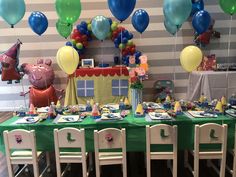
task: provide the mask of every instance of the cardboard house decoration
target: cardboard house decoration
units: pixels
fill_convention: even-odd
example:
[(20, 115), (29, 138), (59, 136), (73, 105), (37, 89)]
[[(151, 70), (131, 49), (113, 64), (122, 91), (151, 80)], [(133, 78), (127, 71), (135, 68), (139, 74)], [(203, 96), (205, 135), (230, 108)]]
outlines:
[(74, 75), (69, 78), (66, 91), (65, 105), (86, 104), (87, 100), (92, 99), (100, 104), (115, 103), (119, 103), (120, 99), (124, 99), (125, 97), (129, 97), (129, 73), (126, 67), (110, 67), (108, 68), (83, 68), (77, 69)]

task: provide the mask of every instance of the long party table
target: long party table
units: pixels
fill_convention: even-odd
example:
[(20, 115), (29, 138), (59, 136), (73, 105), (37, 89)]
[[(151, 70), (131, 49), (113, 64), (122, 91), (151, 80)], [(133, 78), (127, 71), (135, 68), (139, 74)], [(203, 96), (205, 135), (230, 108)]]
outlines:
[[(183, 114), (184, 115), (177, 116), (177, 118), (173, 120), (157, 121), (148, 121), (144, 118), (136, 118), (132, 115), (128, 116), (122, 120), (116, 121), (96, 121), (90, 117), (85, 118), (82, 122), (70, 123), (60, 123), (56, 124), (50, 119), (34, 124), (13, 124), (19, 117), (13, 117), (6, 121), (0, 124), (0, 151), (5, 152), (4, 148), (3, 137), (3, 130), (23, 129), (30, 130), (35, 130), (36, 134), (37, 149), (43, 151), (53, 151), (54, 147), (53, 130), (56, 128), (60, 129), (66, 127), (83, 128), (85, 129), (86, 143), (86, 150), (90, 152), (94, 150), (94, 145), (93, 132), (95, 129), (99, 130), (105, 128), (111, 127), (116, 128), (126, 128), (127, 152), (143, 152), (146, 150), (145, 143), (146, 143), (145, 126), (148, 125), (160, 124), (161, 123), (178, 126), (178, 150), (193, 149), (194, 141), (194, 124), (214, 123), (223, 124), (228, 124), (228, 144), (227, 148), (229, 149), (233, 148), (234, 144), (234, 140), (236, 119), (229, 117), (223, 115), (216, 118), (190, 118)], [(164, 150), (167, 148), (163, 146), (164, 147), (158, 147), (158, 150)]]

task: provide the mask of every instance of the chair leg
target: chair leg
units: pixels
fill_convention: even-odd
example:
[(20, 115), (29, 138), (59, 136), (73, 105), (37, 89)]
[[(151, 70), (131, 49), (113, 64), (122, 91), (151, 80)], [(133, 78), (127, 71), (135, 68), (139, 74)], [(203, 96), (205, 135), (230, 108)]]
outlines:
[(149, 158), (145, 158), (147, 159), (146, 162), (146, 169), (147, 177), (151, 177), (151, 160)]
[(57, 177), (61, 177), (61, 166), (59, 161), (56, 161), (56, 165)]
[(195, 155), (194, 160), (194, 177), (199, 177), (199, 160)]
[(86, 160), (83, 164), (82, 162), (82, 169), (83, 177), (87, 177), (87, 169)]
[(39, 177), (39, 170), (37, 161), (33, 163), (33, 169), (34, 177)]
[(123, 173), (123, 177), (127, 177), (127, 168), (126, 163), (124, 164), (122, 164), (122, 168), (123, 170), (122, 169)]
[(173, 171), (172, 169), (173, 173), (173, 177), (177, 177), (177, 159), (175, 159), (177, 158), (173, 159)]
[(7, 165), (8, 169), (9, 177), (14, 177), (14, 174), (12, 169), (12, 165), (11, 164), (9, 165), (8, 163), (8, 167)]
[(96, 165), (96, 177), (100, 177), (100, 166), (97, 162)]
[(220, 177), (225, 177), (225, 169), (226, 163), (226, 159), (223, 158), (221, 161), (220, 173)]

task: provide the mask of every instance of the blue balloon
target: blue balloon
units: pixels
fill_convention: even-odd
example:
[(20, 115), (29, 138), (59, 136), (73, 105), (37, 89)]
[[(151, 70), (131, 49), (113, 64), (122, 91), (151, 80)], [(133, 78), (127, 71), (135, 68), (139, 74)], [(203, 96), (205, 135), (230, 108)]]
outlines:
[(46, 16), (41, 12), (37, 11), (33, 12), (32, 12), (28, 20), (28, 23), (31, 28), (36, 34), (41, 35), (45, 32), (48, 27), (48, 20)]
[(87, 31), (84, 27), (80, 26), (78, 30), (81, 34), (86, 34), (86, 30)]
[(77, 30), (79, 30), (81, 26), (79, 23), (76, 27)]
[(120, 21), (121, 21), (121, 22), (125, 20), (129, 17), (133, 10), (135, 6), (136, 2), (136, 0), (108, 0), (108, 5), (111, 12), (114, 16), (116, 18)]
[(25, 4), (24, 0), (0, 0), (0, 16), (13, 28), (15, 24), (16, 24), (24, 17), (25, 13)]
[(190, 15), (192, 16), (197, 12), (201, 10), (204, 10), (204, 1), (203, 0), (199, 0), (195, 2), (192, 2), (192, 10)]
[(181, 25), (179, 26), (174, 25), (170, 23), (170, 22), (165, 19), (164, 22), (165, 29), (171, 34), (173, 35), (177, 34), (175, 33), (178, 32), (179, 28), (180, 30)]
[(133, 34), (131, 33), (129, 33), (129, 37), (128, 38), (129, 40), (133, 38)]
[(139, 59), (139, 57), (143, 54), (139, 51), (136, 51), (134, 54), (135, 58), (138, 59)]
[(120, 38), (115, 38), (114, 40), (114, 44), (115, 44), (119, 45), (121, 42)]
[(149, 24), (149, 17), (148, 13), (144, 10), (143, 9), (139, 9), (135, 11), (132, 17), (132, 24), (133, 26), (136, 30), (137, 31), (141, 33), (143, 33), (146, 29)]
[(112, 19), (110, 18), (108, 18), (110, 25), (112, 25)]
[(92, 31), (95, 36), (100, 40), (104, 40), (108, 35), (108, 34), (110, 31), (110, 25), (109, 21), (106, 17), (102, 16), (99, 15), (99, 16), (94, 17), (91, 24), (92, 26)]
[(121, 33), (124, 35), (121, 35), (127, 38), (129, 37), (129, 33), (128, 30), (125, 30)]
[(128, 41), (129, 40), (125, 37), (123, 38), (122, 39), (122, 43), (126, 44)]
[(87, 23), (84, 21), (82, 21), (80, 25), (82, 27), (87, 30)]
[(73, 45), (69, 40), (67, 43), (66, 41), (66, 46), (73, 46)]
[(208, 30), (209, 27), (211, 22), (211, 18), (210, 14), (206, 11), (204, 10), (200, 10), (202, 11), (199, 11), (196, 13), (195, 14), (193, 17), (192, 21), (192, 25), (195, 30), (198, 34), (201, 34)]
[(178, 26), (182, 25), (188, 18), (190, 15), (192, 8), (192, 4), (191, 0), (164, 0), (163, 8), (163, 12), (166, 20), (170, 22), (170, 23), (175, 25)]

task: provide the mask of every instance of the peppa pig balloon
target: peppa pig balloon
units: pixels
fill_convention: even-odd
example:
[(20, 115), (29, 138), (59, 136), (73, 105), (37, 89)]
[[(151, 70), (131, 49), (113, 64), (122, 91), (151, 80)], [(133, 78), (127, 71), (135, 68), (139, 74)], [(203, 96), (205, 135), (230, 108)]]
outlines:
[(30, 104), (32, 104), (37, 107), (42, 107), (49, 106), (51, 102), (57, 103), (58, 99), (56, 92), (60, 92), (61, 96), (63, 92), (63, 90), (56, 90), (53, 86), (54, 76), (55, 78), (54, 72), (51, 66), (52, 61), (49, 59), (43, 61), (43, 59), (39, 59), (35, 65), (33, 64), (22, 64), (22, 68), (24, 73), (28, 75), (29, 81), (32, 85), (29, 90), (29, 91), (25, 93), (22, 93), (21, 96), (25, 96), (28, 93), (29, 93)]

